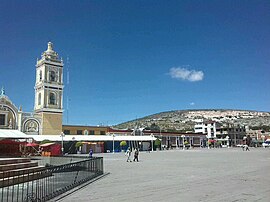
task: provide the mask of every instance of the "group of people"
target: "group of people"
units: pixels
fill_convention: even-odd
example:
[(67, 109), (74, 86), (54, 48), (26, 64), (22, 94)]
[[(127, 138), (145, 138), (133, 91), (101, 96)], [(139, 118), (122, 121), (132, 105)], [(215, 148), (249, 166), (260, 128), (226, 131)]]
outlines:
[[(131, 158), (132, 154), (132, 151), (130, 147), (129, 146), (125, 154), (127, 157), (127, 162), (132, 162)], [(134, 153), (134, 157), (133, 159), (134, 163), (136, 160), (138, 163), (139, 159), (138, 161), (139, 152), (139, 149), (137, 148), (135, 148)]]

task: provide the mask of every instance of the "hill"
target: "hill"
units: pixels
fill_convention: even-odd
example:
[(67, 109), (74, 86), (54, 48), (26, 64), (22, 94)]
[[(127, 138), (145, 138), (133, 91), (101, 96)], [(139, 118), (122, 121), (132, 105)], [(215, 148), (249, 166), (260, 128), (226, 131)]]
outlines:
[(202, 118), (208, 120), (213, 120), (225, 124), (229, 123), (238, 124), (244, 126), (248, 126), (255, 129), (258, 128), (265, 128), (268, 130), (270, 126), (270, 112), (264, 112), (245, 110), (218, 109), (217, 109), (206, 109), (202, 110), (180, 110), (164, 112), (159, 113), (151, 115), (141, 118), (116, 125), (115, 127), (122, 129), (127, 128), (132, 129), (137, 126), (155, 130), (170, 131), (193, 131), (194, 124), (196, 119)]

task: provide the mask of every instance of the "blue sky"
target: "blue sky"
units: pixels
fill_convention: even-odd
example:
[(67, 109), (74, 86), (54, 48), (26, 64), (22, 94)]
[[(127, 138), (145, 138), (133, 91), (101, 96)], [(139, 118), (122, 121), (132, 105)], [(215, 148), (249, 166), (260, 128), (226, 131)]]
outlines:
[(205, 1), (201, 0), (173, 1), (139, 1), (111, 1), (107, 0), (85, 1), (9, 1), (1, 1), (0, 8), (0, 85), (5, 87), (6, 93), (16, 106), (22, 105), (24, 111), (32, 111), (34, 103), (35, 67), (36, 60), (47, 47), (47, 42), (52, 41), (55, 49), (64, 60), (65, 64), (65, 78), (67, 74), (67, 57), (69, 57), (69, 63), (70, 81), (67, 87), (65, 79), (64, 106), (65, 110), (63, 122), (67, 124), (67, 94), (69, 97), (68, 124), (111, 125), (134, 119), (155, 113), (172, 110), (221, 108), (232, 109), (242, 109), (264, 111), (270, 111), (270, 1), (252, 0), (231, 1), (227, 0)]

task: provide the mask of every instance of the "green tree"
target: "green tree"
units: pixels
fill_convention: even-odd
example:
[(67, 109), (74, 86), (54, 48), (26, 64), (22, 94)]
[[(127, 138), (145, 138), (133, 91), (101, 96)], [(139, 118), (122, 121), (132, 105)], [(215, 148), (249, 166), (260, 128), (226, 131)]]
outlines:
[(121, 141), (120, 144), (121, 147), (125, 147), (127, 144), (127, 142), (125, 141)]
[(127, 142), (125, 141), (121, 141), (120, 143), (120, 147), (123, 151), (124, 149), (124, 148), (127, 144)]
[(44, 139), (44, 140), (39, 143), (42, 144), (51, 143), (53, 142), (47, 139)]
[(160, 139), (157, 138), (154, 142), (154, 144), (156, 148), (160, 148), (161, 144), (161, 143)]
[(81, 151), (81, 146), (82, 148), (83, 144), (82, 142), (76, 142), (75, 146), (77, 150), (77, 151)]
[(150, 127), (149, 127), (151, 131), (159, 131), (160, 129), (160, 127), (154, 123), (152, 123)]

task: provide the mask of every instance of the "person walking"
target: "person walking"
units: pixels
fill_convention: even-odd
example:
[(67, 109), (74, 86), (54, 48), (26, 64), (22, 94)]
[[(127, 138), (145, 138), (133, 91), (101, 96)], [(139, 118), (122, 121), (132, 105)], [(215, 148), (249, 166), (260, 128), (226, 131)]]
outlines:
[(249, 149), (249, 145), (247, 143), (245, 146), (245, 150), (247, 151), (251, 151)]
[(93, 150), (91, 148), (89, 151), (89, 158), (92, 158), (93, 156)]
[(138, 163), (138, 159), (139, 151), (137, 147), (134, 152), (134, 157), (133, 161), (135, 162), (136, 160)]
[(131, 150), (129, 146), (125, 154), (127, 157), (127, 162), (132, 162), (130, 158), (131, 156)]

